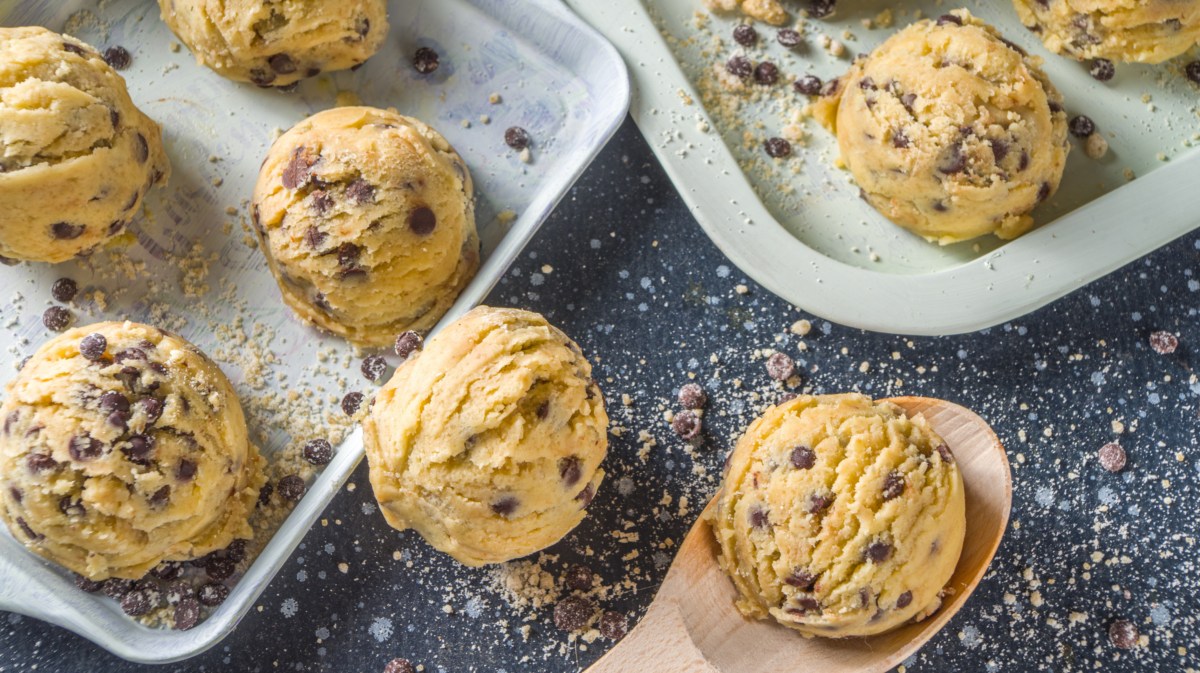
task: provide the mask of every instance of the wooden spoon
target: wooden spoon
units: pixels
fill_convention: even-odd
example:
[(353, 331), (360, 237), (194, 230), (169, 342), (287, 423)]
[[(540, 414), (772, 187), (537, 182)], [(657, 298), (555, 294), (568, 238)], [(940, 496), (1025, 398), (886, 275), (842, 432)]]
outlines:
[(586, 673), (626, 673), (651, 669), (658, 673), (756, 673), (802, 669), (826, 673), (887, 671), (914, 653), (958, 612), (983, 576), (1000, 543), (1008, 521), (1012, 494), (1010, 470), (1005, 450), (989, 425), (972, 411), (952, 403), (929, 398), (903, 397), (889, 400), (903, 407), (910, 416), (921, 412), (951, 448), (964, 480), (966, 505), (966, 535), (962, 553), (941, 608), (929, 618), (874, 637), (841, 639), (807, 638), (770, 620), (745, 620), (734, 606), (736, 591), (717, 563), (717, 546), (706, 516), (712, 503), (688, 534), (643, 620)]

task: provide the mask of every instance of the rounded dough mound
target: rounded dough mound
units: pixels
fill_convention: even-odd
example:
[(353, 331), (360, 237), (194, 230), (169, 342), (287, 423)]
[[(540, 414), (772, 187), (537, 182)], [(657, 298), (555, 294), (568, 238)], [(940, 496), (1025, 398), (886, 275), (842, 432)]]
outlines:
[(418, 120), (389, 111), (365, 107), (345, 107), (321, 112), (296, 125), (274, 143), (263, 165), (254, 194), (252, 215), (269, 263), (288, 305), (306, 320), (364, 346), (385, 347), (402, 331), (431, 329), (479, 269), (479, 241), (475, 227), (473, 185), (464, 161), (441, 135)]
[(735, 447), (711, 520), (720, 549), (719, 562), (737, 587), (739, 611), (752, 618), (770, 617), (809, 636), (839, 637), (875, 635), (932, 614), (941, 604), (940, 593), (954, 572), (965, 536), (965, 504), (962, 480), (949, 449), (920, 416), (908, 419), (899, 407), (857, 395), (802, 396), (772, 408), (750, 425)]
[(921, 236), (944, 245), (992, 233), (1007, 240), (1027, 232), (1034, 224), (1029, 212), (1058, 189), (1068, 152), (1067, 119), (1061, 96), (1040, 69), (1040, 59), (1029, 56), (963, 9), (937, 19), (918, 22), (895, 34), (836, 81), (814, 106), (816, 118), (837, 134), (842, 159), (861, 188), (865, 200), (891, 220)]
[(600, 467), (607, 451), (607, 417), (599, 388), (591, 377), (591, 367), (576, 344), (538, 314), (519, 310), (478, 307), (444, 329), (419, 352), (404, 363), (377, 396), (370, 415), (364, 422), (364, 436), (374, 494), (388, 523), (398, 530), (414, 528), (434, 547), (471, 566), (502, 562), (531, 554), (558, 541), (581, 521), (605, 473)]
[(92, 47), (74, 38), (38, 27), (0, 28), (0, 203), (0, 258), (57, 263), (92, 251), (121, 232), (137, 213), (150, 186), (165, 181), (171, 169), (163, 148), (161, 128), (134, 105), (123, 80)]
[(1200, 42), (1200, 0), (1013, 0), (1021, 22), (1039, 36), (1050, 51), (1083, 59), (1103, 58), (1127, 62), (1159, 63), (1182, 54)]
[(158, 0), (163, 20), (193, 54), (198, 62), (229, 79), (248, 82), (261, 86), (285, 86), (322, 72), (344, 70), (363, 63), (378, 50), (388, 31), (386, 0), (348, 0), (337, 2), (313, 0)]
[[(134, 323), (106, 322), (69, 330), (40, 347), (9, 385), (0, 413), (0, 514), (17, 540), (42, 556), (96, 581), (112, 577), (139, 578), (162, 561), (193, 559), (253, 536), (248, 521), (264, 479), (261, 457), (248, 439), (243, 413), (231, 385), (217, 366), (188, 341), (152, 327)], [(93, 361), (81, 355), (81, 341), (93, 334), (103, 335), (108, 345), (100, 359)]]

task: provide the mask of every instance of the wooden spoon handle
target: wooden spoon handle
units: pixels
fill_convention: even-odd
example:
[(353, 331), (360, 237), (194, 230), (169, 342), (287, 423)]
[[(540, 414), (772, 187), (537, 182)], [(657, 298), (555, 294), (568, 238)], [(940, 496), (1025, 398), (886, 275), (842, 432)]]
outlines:
[(652, 670), (658, 673), (720, 673), (705, 658), (692, 639), (674, 601), (655, 600), (651, 605), (643, 619), (608, 653), (586, 671), (586, 673), (627, 673)]

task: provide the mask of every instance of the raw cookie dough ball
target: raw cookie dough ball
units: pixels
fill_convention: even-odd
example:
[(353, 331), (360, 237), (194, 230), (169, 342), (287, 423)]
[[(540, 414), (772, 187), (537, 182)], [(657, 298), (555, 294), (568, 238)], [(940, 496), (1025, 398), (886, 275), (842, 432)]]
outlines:
[(307, 321), (364, 346), (386, 346), (402, 331), (430, 329), (448, 309), (479, 268), (479, 242), (475, 227), (473, 185), (463, 160), (440, 134), (416, 119), (369, 107), (346, 107), (323, 111), (296, 125), (274, 143), (261, 170), (254, 195), (253, 218), (263, 243), (262, 247), (288, 305)]
[(471, 566), (502, 562), (529, 555), (558, 541), (581, 521), (605, 473), (600, 467), (607, 451), (607, 417), (598, 385), (591, 379), (591, 367), (576, 344), (538, 314), (520, 310), (478, 307), (444, 329), (417, 354), (410, 357), (380, 391), (363, 428), (373, 490), (387, 522), (399, 530), (414, 528), (434, 547)]
[(1158, 63), (1182, 54), (1195, 45), (1200, 44), (1200, 1), (1194, 0), (1013, 0), (1022, 24), (1039, 35), (1049, 50), (1081, 59), (1104, 58), (1116, 61)]
[(774, 25), (782, 25), (789, 19), (789, 15), (778, 0), (704, 0), (705, 5), (710, 11), (725, 12), (731, 12), (738, 9), (752, 18)]
[(8, 386), (0, 417), (0, 514), (15, 537), (36, 553), (96, 581), (111, 577), (139, 578), (160, 562), (196, 558), (253, 536), (247, 518), (253, 510), (263, 481), (262, 458), (249, 442), (242, 410), (229, 381), (215, 364), (184, 339), (138, 323), (106, 322), (69, 330), (40, 347)]
[(0, 258), (58, 263), (92, 251), (121, 232), (139, 210), (144, 196), (153, 184), (165, 181), (171, 169), (162, 145), (161, 128), (134, 105), (123, 80), (92, 47), (74, 38), (38, 27), (0, 28), (0, 203)]
[(249, 82), (261, 86), (284, 86), (323, 72), (348, 69), (364, 62), (378, 50), (388, 30), (386, 0), (348, 0), (337, 2), (314, 0), (159, 0), (163, 21), (192, 52), (197, 61), (229, 79)]
[(859, 394), (801, 396), (772, 408), (752, 423), (735, 446), (711, 521), (719, 546), (719, 561), (740, 594), (736, 607), (746, 616), (761, 619), (769, 617), (808, 636), (839, 637), (875, 635), (931, 614), (941, 605), (941, 591), (953, 574), (965, 539), (964, 486), (951, 452), (921, 416), (909, 418), (893, 403), (875, 402)]
[(837, 136), (842, 157), (867, 201), (889, 219), (921, 236), (944, 245), (992, 233), (1004, 239), (1015, 238), (1032, 228), (1031, 210), (1055, 192), (1062, 176), (1068, 151), (1067, 120), (1060, 95), (1040, 69), (1040, 59), (1029, 56), (963, 9), (937, 19), (918, 22), (897, 33), (856, 64), (815, 103), (814, 115)]

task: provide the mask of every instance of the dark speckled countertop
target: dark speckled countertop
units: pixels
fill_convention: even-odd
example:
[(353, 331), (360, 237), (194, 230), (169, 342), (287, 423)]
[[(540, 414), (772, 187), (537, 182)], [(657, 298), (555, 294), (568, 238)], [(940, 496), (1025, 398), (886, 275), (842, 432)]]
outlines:
[[(1199, 343), (1200, 237), (1193, 234), (1021, 320), (968, 336), (913, 338), (865, 333), (813, 318), (755, 285), (726, 260), (695, 223), (634, 126), (628, 122), (557, 210), (489, 301), (539, 311), (574, 337), (594, 360), (615, 428), (604, 484), (585, 523), (541, 558), (539, 566), (560, 580), (565, 566), (582, 560), (603, 579), (601, 607), (627, 613), (632, 624), (649, 603), (678, 542), (715, 488), (721, 463), (744, 424), (785, 391), (765, 373), (762, 349), (782, 349), (796, 357), (812, 391), (935, 396), (969, 405), (992, 423), (1008, 449), (1015, 483), (1013, 520), (990, 572), (962, 612), (903, 668), (912, 671), (1148, 670), (1181, 671), (1200, 668), (1200, 583), (1194, 502), (1200, 482), (1200, 384), (1193, 373), (1189, 345)], [(553, 625), (550, 610), (517, 606), (499, 587), (499, 571), (465, 569), (429, 549), (417, 536), (389, 530), (376, 510), (363, 464), (234, 633), (207, 654), (154, 671), (380, 671), (391, 658), (404, 656), (432, 671), (577, 671), (608, 650), (608, 640), (570, 639)], [(114, 658), (81, 638), (33, 619), (0, 614), (0, 671), (150, 671)], [(703, 443), (693, 449), (675, 437), (663, 416), (692, 374), (710, 396)], [(1114, 619), (1129, 619), (1142, 635), (1140, 646), (1119, 651), (1107, 633)], [(1124, 446), (1129, 465), (1114, 475), (1101, 467), (1096, 451), (1113, 440)], [(1149, 347), (1149, 334), (1162, 329), (1178, 335), (1180, 347), (1163, 356)], [(788, 330), (799, 319), (812, 319), (813, 330), (802, 339)]]

